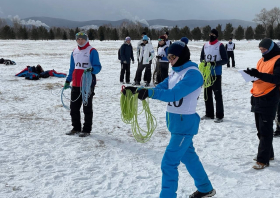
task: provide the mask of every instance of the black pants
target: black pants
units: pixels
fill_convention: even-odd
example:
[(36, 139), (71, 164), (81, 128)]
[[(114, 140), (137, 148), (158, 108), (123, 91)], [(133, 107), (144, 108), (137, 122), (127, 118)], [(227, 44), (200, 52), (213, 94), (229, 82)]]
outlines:
[(280, 101), (278, 104), (277, 112), (276, 121), (276, 126), (277, 124), (276, 130), (280, 130)]
[(234, 52), (232, 51), (227, 51), (228, 59), (227, 67), (230, 67), (230, 57), (232, 61), (232, 67), (235, 67), (235, 65)]
[(125, 63), (121, 64), (120, 80), (120, 82), (122, 82), (124, 81), (124, 75), (125, 73), (125, 78), (127, 83), (130, 82), (130, 64), (123, 64)]
[(168, 77), (169, 63), (167, 62), (157, 62), (156, 68), (157, 76), (156, 80), (158, 84), (159, 83), (162, 82), (164, 79)]
[[(95, 94), (94, 93), (94, 87), (92, 88), (92, 92), (89, 98), (88, 97), (88, 102), (87, 106), (84, 105), (82, 101), (82, 95), (80, 92), (80, 87), (72, 87), (71, 93), (70, 112), (72, 123), (73, 129), (77, 131), (81, 131), (90, 133), (92, 128), (93, 109), (92, 108), (92, 99)], [(80, 109), (82, 104), (83, 104), (84, 120), (83, 130), (81, 127), (81, 122)]]
[(257, 135), (260, 141), (259, 144), (258, 150), (257, 161), (266, 164), (268, 164), (270, 158), (274, 157), (273, 144), (272, 146), (273, 138), (273, 123), (274, 117), (273, 117), (269, 115), (259, 113), (255, 113), (255, 120), (257, 131), (258, 131)]
[(206, 116), (210, 117), (214, 117), (214, 110), (213, 97), (212, 92), (214, 92), (216, 103), (216, 117), (222, 119), (224, 116), (224, 111), (222, 94), (221, 85), (221, 79), (222, 81), (221, 75), (217, 75), (219, 76), (216, 76), (216, 80), (213, 85), (209, 87), (204, 90), (204, 95), (206, 110)]
[(142, 62), (140, 62), (137, 69), (136, 73), (135, 82), (139, 82), (139, 83), (141, 82), (142, 72), (145, 68), (146, 69), (145, 74), (146, 72), (146, 78), (144, 73), (144, 80), (148, 82), (146, 83), (150, 83), (151, 81), (151, 61), (149, 64), (143, 65)]

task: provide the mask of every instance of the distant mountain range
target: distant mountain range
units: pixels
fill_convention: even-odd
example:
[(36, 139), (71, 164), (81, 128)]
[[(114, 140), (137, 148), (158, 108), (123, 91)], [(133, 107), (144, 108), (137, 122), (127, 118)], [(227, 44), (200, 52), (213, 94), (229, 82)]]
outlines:
[[(156, 28), (156, 29), (164, 27), (171, 27), (169, 28), (176, 26), (176, 25), (181, 28), (185, 26), (187, 26), (191, 29), (195, 28), (196, 27), (204, 27), (208, 25), (212, 27), (210, 28), (214, 28), (219, 24), (221, 24), (224, 29), (227, 23), (232, 23), (233, 27), (237, 27), (240, 25), (243, 27), (251, 26), (255, 28), (257, 24), (254, 22), (247, 21), (234, 19), (228, 20), (170, 20), (160, 19), (156, 19), (154, 20), (147, 20), (147, 24), (148, 23), (150, 28)], [(24, 20), (26, 21), (31, 20), (40, 21), (50, 27), (65, 27), (70, 28), (83, 27), (87, 26), (88, 27), (96, 27), (96, 28), (103, 25), (110, 24), (114, 27), (120, 26), (124, 21), (129, 23), (128, 19), (119, 20), (115, 21), (103, 20), (79, 21), (74, 21), (63, 19), (47, 17), (31, 17), (29, 18), (25, 18)], [(148, 25), (142, 23), (143, 27)]]

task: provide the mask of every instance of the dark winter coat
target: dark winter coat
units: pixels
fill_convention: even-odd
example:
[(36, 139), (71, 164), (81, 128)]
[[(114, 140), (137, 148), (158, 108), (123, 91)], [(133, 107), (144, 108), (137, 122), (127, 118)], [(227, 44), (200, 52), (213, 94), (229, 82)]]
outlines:
[(127, 64), (129, 64), (131, 59), (133, 61), (134, 61), (133, 50), (133, 49), (131, 44), (127, 44), (126, 42), (121, 46), (120, 51), (121, 63), (124, 63), (125, 60)]
[[(277, 105), (278, 105), (280, 98), (280, 93), (279, 89), (280, 83), (280, 57), (275, 63), (274, 67), (273, 74), (261, 73), (259, 79), (266, 82), (272, 83), (277, 85), (272, 91), (265, 95), (260, 97), (256, 97), (252, 96), (251, 99), (251, 104), (252, 106), (251, 111), (256, 113), (260, 113), (270, 115), (274, 117), (276, 116)], [(280, 55), (280, 51), (279, 47), (275, 44), (273, 49), (267, 54), (263, 55), (264, 61), (265, 62), (278, 55)]]

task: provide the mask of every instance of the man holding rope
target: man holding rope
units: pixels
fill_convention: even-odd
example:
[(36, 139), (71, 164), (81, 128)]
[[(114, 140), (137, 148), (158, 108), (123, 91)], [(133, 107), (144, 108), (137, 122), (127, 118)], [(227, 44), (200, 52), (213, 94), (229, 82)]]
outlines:
[(171, 138), (163, 157), (161, 166), (162, 172), (162, 187), (160, 195), (160, 198), (177, 198), (178, 178), (178, 167), (181, 162), (185, 164), (188, 171), (195, 181), (195, 184), (198, 190), (191, 195), (190, 198), (195, 198), (210, 197), (214, 196), (216, 192), (208, 178), (208, 177), (201, 163), (193, 145), (193, 136), (198, 133), (200, 118), (196, 112), (197, 100), (200, 94), (203, 83), (203, 78), (196, 63), (190, 61), (190, 52), (188, 47), (184, 42), (178, 41), (170, 45), (168, 52), (168, 59), (172, 66), (172, 71), (168, 77), (154, 88), (145, 89), (143, 88), (129, 87), (125, 88), (138, 93), (139, 100), (144, 100), (148, 97), (167, 102), (166, 120), (168, 129), (171, 133)]
[[(92, 108), (92, 99), (94, 95), (94, 90), (96, 83), (96, 77), (95, 75), (99, 73), (101, 69), (101, 65), (99, 59), (99, 55), (96, 49), (90, 46), (88, 37), (86, 33), (80, 32), (76, 34), (76, 41), (78, 46), (75, 48), (71, 55), (69, 74), (64, 85), (64, 89), (70, 88), (70, 82), (73, 81), (72, 84), (71, 94), (70, 111), (73, 129), (65, 135), (74, 135), (79, 133), (79, 137), (84, 137), (89, 136), (92, 128), (93, 109)], [(91, 89), (89, 97), (87, 99), (87, 104), (83, 104), (84, 120), (84, 124), (82, 129), (81, 122), (80, 109), (83, 102), (81, 87), (85, 86), (87, 85), (82, 84), (82, 78), (84, 73), (91, 72), (92, 78), (92, 82), (88, 82)]]

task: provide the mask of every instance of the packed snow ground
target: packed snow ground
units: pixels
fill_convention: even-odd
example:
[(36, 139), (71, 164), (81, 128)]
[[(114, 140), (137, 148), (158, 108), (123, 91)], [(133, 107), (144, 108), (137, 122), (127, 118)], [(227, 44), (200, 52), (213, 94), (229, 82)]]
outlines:
[[(0, 190), (1, 198), (150, 198), (158, 198), (161, 188), (161, 160), (170, 136), (165, 124), (166, 103), (155, 100), (149, 100), (151, 110), (157, 120), (158, 125), (150, 141), (144, 144), (136, 142), (132, 135), (130, 127), (121, 121), (119, 103), (121, 86), (119, 82), (120, 64), (117, 58), (117, 51), (123, 41), (98, 41), (90, 42), (99, 52), (102, 67), (102, 71), (97, 76), (98, 81), (93, 102), (94, 112), (92, 136), (85, 138), (64, 135), (72, 128), (69, 112), (61, 106), (59, 92), (66, 79), (52, 77), (35, 81), (30, 81), (14, 76), (28, 65), (34, 66), (39, 64), (46, 70), (54, 69), (58, 72), (68, 73), (69, 68), (70, 54), (76, 45), (74, 41), (30, 41), (0, 40), (0, 57), (13, 60), (18, 64), (11, 66), (0, 65)], [(274, 138), (275, 159), (268, 168), (259, 171), (252, 169), (258, 146), (253, 113), (250, 112), (250, 91), (252, 84), (244, 81), (237, 70), (255, 66), (261, 56), (258, 46), (259, 41), (238, 41), (236, 45), (235, 55), (237, 69), (228, 69), (224, 65), (222, 84), (225, 114), (224, 122), (217, 124), (212, 121), (201, 121), (199, 132), (194, 138), (194, 143), (196, 150), (217, 193), (215, 197), (220, 198), (279, 198), (280, 179), (280, 138)], [(178, 198), (186, 198), (196, 190), (192, 179), (182, 163), (179, 167), (179, 179)], [(199, 63), (200, 52), (204, 42), (189, 42), (192, 61)], [(197, 108), (200, 117), (204, 115), (205, 109), (202, 93)], [(136, 62), (131, 68), (131, 82), (137, 67)], [(132, 41), (135, 49), (137, 41)], [(157, 46), (157, 41), (153, 41), (153, 45)]]

